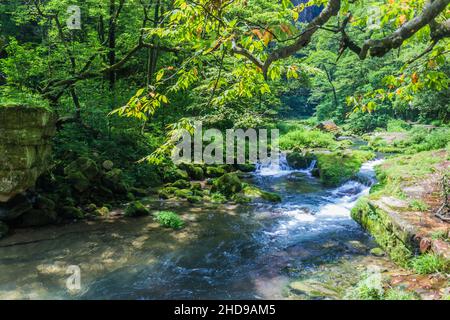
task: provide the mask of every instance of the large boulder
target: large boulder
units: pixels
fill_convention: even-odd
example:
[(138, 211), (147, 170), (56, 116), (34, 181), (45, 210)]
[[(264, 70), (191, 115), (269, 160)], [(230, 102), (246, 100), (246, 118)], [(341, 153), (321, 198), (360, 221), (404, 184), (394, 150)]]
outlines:
[(309, 153), (291, 152), (286, 154), (286, 160), (289, 166), (294, 169), (307, 169), (315, 158), (314, 154)]
[(46, 168), (47, 160), (51, 153), (51, 139), (56, 132), (55, 119), (54, 115), (49, 111), (43, 108), (23, 106), (24, 105), (0, 105), (0, 134), (2, 138), (0, 142), (0, 202), (6, 202), (18, 194), (21, 193), (34, 186), (37, 179), (43, 172)]
[(216, 179), (213, 183), (212, 190), (214, 192), (219, 192), (224, 195), (228, 197), (230, 197), (235, 194), (241, 191), (242, 189), (242, 184), (239, 178), (236, 173), (227, 173)]

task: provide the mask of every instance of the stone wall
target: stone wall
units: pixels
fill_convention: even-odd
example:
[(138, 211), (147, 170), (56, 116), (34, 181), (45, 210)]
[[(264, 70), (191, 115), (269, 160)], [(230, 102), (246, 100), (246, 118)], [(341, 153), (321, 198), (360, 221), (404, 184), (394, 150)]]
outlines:
[(8, 201), (18, 194), (19, 194), (34, 186), (37, 179), (45, 169), (48, 158), (51, 153), (51, 139), (56, 131), (54, 114), (43, 108), (31, 107), (18, 105), (0, 106), (0, 203)]

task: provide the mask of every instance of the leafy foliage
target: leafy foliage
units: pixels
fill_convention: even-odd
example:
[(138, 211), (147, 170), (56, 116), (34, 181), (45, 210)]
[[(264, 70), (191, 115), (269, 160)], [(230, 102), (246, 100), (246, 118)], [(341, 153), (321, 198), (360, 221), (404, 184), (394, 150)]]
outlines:
[(183, 227), (184, 223), (182, 219), (175, 213), (171, 211), (160, 211), (155, 214), (155, 218), (162, 226), (174, 229), (178, 229)]

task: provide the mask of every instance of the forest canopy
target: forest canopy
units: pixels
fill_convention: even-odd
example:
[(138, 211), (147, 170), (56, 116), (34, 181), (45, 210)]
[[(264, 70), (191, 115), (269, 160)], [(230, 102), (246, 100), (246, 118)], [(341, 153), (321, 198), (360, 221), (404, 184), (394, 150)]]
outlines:
[[(448, 56), (450, 27), (448, 0), (357, 1), (343, 0), (280, 1), (254, 0), (201, 0), (195, 1), (133, 0), (70, 1), (62, 0), (7, 0), (0, 5), (0, 85), (3, 101), (18, 99), (49, 106), (61, 116), (70, 116), (81, 122), (97, 121), (107, 127), (116, 122), (123, 123), (112, 114), (138, 119), (133, 124), (144, 131), (151, 130), (149, 123), (186, 125), (196, 118), (216, 127), (259, 127), (277, 115), (316, 116), (319, 120), (332, 119), (340, 123), (349, 122), (355, 131), (371, 130), (381, 125), (387, 117), (401, 117), (408, 120), (447, 121), (450, 113), (448, 101)], [(80, 28), (69, 28), (73, 12), (67, 9), (73, 5), (79, 6)]]

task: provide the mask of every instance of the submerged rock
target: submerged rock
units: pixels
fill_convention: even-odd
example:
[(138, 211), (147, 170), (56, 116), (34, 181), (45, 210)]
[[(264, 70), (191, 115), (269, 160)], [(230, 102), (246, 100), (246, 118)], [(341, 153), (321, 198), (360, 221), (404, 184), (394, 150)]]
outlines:
[(244, 196), (248, 197), (253, 200), (259, 199), (263, 199), (272, 202), (279, 202), (282, 200), (280, 195), (276, 193), (262, 190), (255, 186), (248, 185), (243, 188), (242, 192)]

